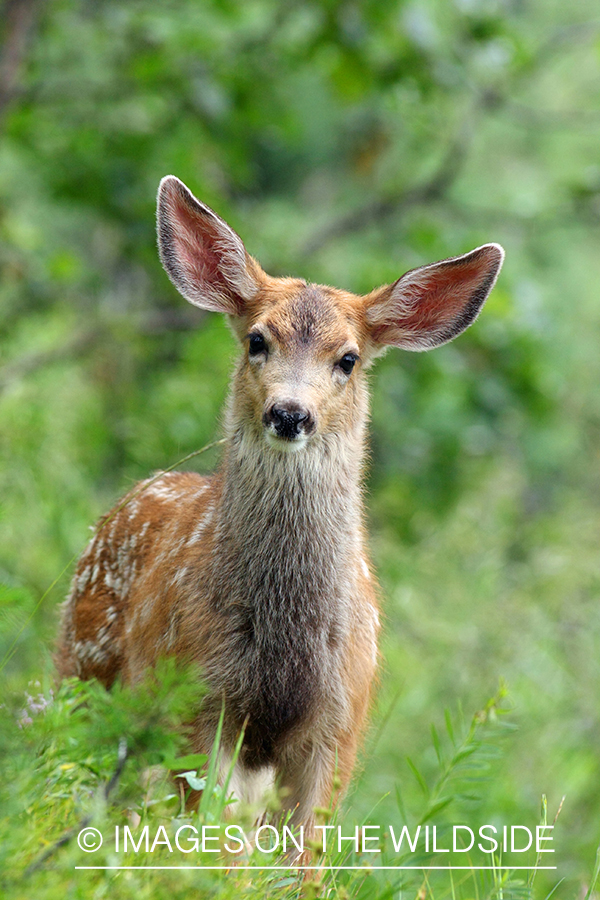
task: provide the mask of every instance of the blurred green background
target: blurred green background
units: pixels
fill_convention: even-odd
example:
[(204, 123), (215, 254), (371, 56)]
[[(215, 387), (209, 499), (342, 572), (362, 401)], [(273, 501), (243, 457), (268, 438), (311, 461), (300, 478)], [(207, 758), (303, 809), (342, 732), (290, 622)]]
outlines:
[[(476, 325), (454, 343), (427, 355), (391, 351), (373, 371), (372, 452), (367, 488), (372, 548), (384, 596), (385, 628), (380, 688), (356, 789), (347, 802), (354, 815), (366, 815), (377, 802), (382, 821), (394, 820), (396, 784), (416, 804), (420, 789), (404, 757), (414, 757), (427, 778), (437, 767), (429, 727), (443, 725), (445, 708), (471, 715), (506, 681), (516, 730), (505, 745), (477, 809), (477, 820), (536, 824), (542, 794), (547, 793), (551, 819), (566, 794), (555, 835), (556, 862), (573, 896), (586, 888), (600, 836), (600, 482), (599, 478), (600, 382), (600, 20), (597, 2), (545, 0), (244, 0), (104, 0), (6, 0), (0, 6), (0, 613), (0, 650), (17, 647), (2, 675), (6, 690), (23, 690), (32, 679), (49, 685), (57, 606), (68, 585), (68, 572), (32, 614), (42, 594), (86, 543), (89, 526), (130, 484), (219, 436), (219, 417), (236, 348), (224, 321), (189, 306), (177, 295), (159, 265), (154, 236), (155, 194), (161, 176), (174, 173), (233, 226), (270, 275), (290, 274), (364, 293), (414, 267), (497, 240), (508, 252), (501, 278)], [(196, 464), (210, 469), (219, 459), (213, 450)]]

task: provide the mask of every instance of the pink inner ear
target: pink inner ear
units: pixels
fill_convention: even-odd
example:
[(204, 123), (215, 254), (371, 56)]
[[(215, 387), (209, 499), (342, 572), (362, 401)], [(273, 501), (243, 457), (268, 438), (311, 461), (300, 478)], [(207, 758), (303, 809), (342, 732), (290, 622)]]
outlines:
[(239, 236), (213, 211), (194, 197), (184, 184), (173, 176), (166, 176), (161, 182), (158, 199), (158, 229), (159, 249), (162, 263), (173, 284), (187, 300), (201, 308), (236, 316), (244, 316), (248, 306), (258, 292), (265, 273), (247, 253)]
[(415, 301), (412, 311), (403, 323), (410, 327), (414, 324), (422, 328), (438, 329), (459, 316), (474, 295), (486, 275), (482, 272), (481, 259), (472, 259), (460, 264), (442, 265), (427, 273), (421, 282), (409, 288), (410, 295), (414, 295)]
[(219, 267), (219, 259), (214, 249), (215, 243), (218, 238), (215, 229), (211, 227), (210, 218), (199, 211), (192, 210), (178, 198), (174, 205), (173, 214), (178, 226), (173, 231), (173, 242), (180, 265), (184, 272), (186, 278), (191, 285), (198, 285), (204, 283), (226, 296), (229, 292), (225, 281)]
[(374, 321), (373, 338), (382, 343), (397, 343), (408, 347), (412, 342), (416, 350), (421, 343), (423, 348), (445, 341), (462, 331), (475, 317), (494, 281), (498, 267), (495, 260), (489, 252), (489, 246), (462, 258), (432, 265), (408, 273), (393, 285), (379, 310), (373, 309), (372, 316)]
[(212, 286), (216, 283), (224, 288), (223, 280), (219, 270), (216, 257), (205, 244), (192, 242), (185, 235), (176, 235), (174, 239), (175, 248), (181, 265), (185, 272), (186, 276), (191, 283), (196, 284), (203, 282), (209, 282)]

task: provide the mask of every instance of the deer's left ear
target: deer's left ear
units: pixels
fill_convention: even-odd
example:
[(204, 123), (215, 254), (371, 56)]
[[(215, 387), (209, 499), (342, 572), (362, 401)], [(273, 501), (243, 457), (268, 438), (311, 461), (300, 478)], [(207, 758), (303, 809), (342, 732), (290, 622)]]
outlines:
[(391, 345), (414, 351), (428, 350), (451, 340), (463, 331), (474, 321), (496, 280), (504, 258), (503, 248), (497, 244), (486, 244), (462, 256), (449, 259), (409, 271), (393, 284), (375, 290), (365, 298), (365, 317), (371, 341), (375, 349), (384, 345)]

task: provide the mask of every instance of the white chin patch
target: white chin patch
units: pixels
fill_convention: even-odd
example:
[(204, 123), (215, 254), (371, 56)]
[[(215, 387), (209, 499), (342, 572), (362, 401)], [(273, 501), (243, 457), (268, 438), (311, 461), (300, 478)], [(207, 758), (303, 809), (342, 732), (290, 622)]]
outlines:
[(269, 446), (283, 453), (291, 453), (296, 452), (302, 449), (306, 446), (308, 439), (306, 435), (302, 433), (292, 440), (279, 437), (274, 431), (266, 430), (265, 433), (266, 441)]

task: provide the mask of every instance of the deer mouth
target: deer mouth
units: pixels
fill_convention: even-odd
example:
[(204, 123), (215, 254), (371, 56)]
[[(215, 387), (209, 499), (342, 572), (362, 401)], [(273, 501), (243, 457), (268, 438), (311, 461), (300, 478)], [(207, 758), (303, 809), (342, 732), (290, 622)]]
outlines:
[(279, 435), (277, 432), (269, 427), (265, 431), (265, 438), (268, 446), (284, 453), (297, 452), (305, 448), (309, 440), (309, 436), (304, 431), (289, 437)]

